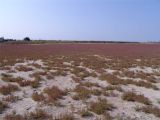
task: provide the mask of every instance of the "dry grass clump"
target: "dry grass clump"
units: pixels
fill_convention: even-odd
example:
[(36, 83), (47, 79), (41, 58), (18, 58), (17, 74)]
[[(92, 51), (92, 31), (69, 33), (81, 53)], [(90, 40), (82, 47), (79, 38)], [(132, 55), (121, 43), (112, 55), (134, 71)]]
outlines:
[(8, 74), (2, 74), (2, 80), (6, 82), (18, 82), (23, 80), (24, 79), (20, 77), (14, 78), (12, 75)]
[(8, 70), (12, 69), (8, 66), (3, 66), (5, 67), (0, 67), (0, 70)]
[(44, 110), (40, 109), (37, 109), (33, 112), (31, 112), (23, 116), (15, 113), (13, 113), (5, 115), (6, 116), (2, 119), (7, 120), (53, 120), (52, 117), (52, 115), (47, 114)]
[(19, 101), (19, 97), (18, 96), (11, 95), (7, 96), (1, 99), (4, 101), (8, 102), (12, 102), (12, 103), (17, 101), (18, 99)]
[(32, 80), (34, 81), (28, 80), (21, 80), (23, 81), (19, 81), (18, 83), (21, 87), (32, 86), (30, 87), (35, 88), (39, 87), (40, 83), (38, 80)]
[(5, 103), (1, 101), (0, 102), (0, 113), (1, 115), (3, 111), (7, 108), (8, 108), (8, 105)]
[[(104, 120), (113, 120), (112, 116), (107, 112), (103, 114)], [(119, 120), (121, 119), (116, 119)], [(130, 119), (129, 118), (129, 120), (130, 120)]]
[(28, 64), (35, 67), (36, 68), (40, 69), (42, 66), (36, 63), (31, 63), (33, 64)]
[(17, 85), (8, 84), (7, 86), (1, 86), (0, 89), (0, 93), (4, 95), (7, 95), (11, 93), (12, 92), (14, 92), (20, 89), (18, 87)]
[(87, 110), (84, 109), (80, 111), (80, 115), (83, 117), (89, 117), (93, 116), (93, 114)]
[(98, 77), (97, 76), (96, 72), (92, 72), (91, 71), (90, 76), (94, 77)]
[(44, 110), (40, 109), (36, 109), (34, 112), (30, 112), (29, 115), (28, 117), (27, 115), (28, 119), (29, 120), (47, 120), (52, 119), (52, 116), (46, 113)]
[(149, 82), (143, 81), (136, 81), (129, 79), (124, 80), (119, 78), (114, 75), (104, 74), (103, 73), (100, 77), (101, 80), (105, 80), (112, 85), (119, 85), (120, 84), (125, 85), (132, 84), (140, 87), (151, 88), (155, 90), (158, 90), (157, 86), (156, 86)]
[(47, 74), (47, 72), (45, 71), (41, 72), (36, 72), (32, 74), (30, 74), (30, 77), (34, 77), (36, 79), (40, 79), (41, 81), (40, 77), (42, 76), (46, 76)]
[(6, 82), (17, 82), (21, 80), (22, 80), (24, 79), (20, 77), (14, 78), (12, 75), (4, 73), (2, 75), (2, 80)]
[(17, 114), (11, 113), (13, 114), (9, 114), (5, 115), (6, 116), (2, 119), (7, 120), (28, 120), (24, 118), (24, 116)]
[(99, 96), (103, 93), (104, 94), (102, 90), (97, 89), (94, 89), (90, 90), (91, 94), (96, 95), (94, 96)]
[(109, 83), (113, 85), (126, 84), (127, 84), (125, 81), (119, 78), (114, 75), (108, 74), (102, 74), (100, 77), (101, 80), (105, 80)]
[(120, 86), (110, 85), (106, 87), (105, 90), (116, 90), (120, 92), (123, 92), (123, 90)]
[(132, 92), (125, 92), (122, 97), (123, 100), (129, 101), (142, 103), (147, 105), (151, 105), (151, 101), (143, 95), (137, 95), (136, 93)]
[(50, 87), (52, 88), (46, 88), (44, 89), (44, 93), (46, 93), (48, 97), (47, 100), (48, 103), (55, 103), (56, 101), (57, 100), (61, 98), (62, 98), (62, 96), (66, 95), (66, 92), (61, 90), (57, 87), (55, 86)]
[(66, 71), (63, 69), (58, 68), (57, 71), (51, 73), (53, 74), (50, 75), (57, 76), (66, 76), (67, 75), (67, 71)]
[(79, 84), (83, 85), (81, 86), (90, 87), (95, 86), (96, 87), (100, 87), (97, 83), (85, 82)]
[(85, 68), (79, 67), (73, 67), (73, 70), (70, 72), (72, 73), (78, 77), (82, 79), (83, 79), (90, 76), (90, 73), (88, 71), (87, 72)]
[[(11, 78), (14, 76), (11, 75), (6, 73), (3, 73), (1, 74), (2, 78), (3, 81), (10, 81), (10, 77)], [(9, 80), (8, 80), (8, 79), (9, 79)]]
[(30, 67), (28, 67), (24, 65), (19, 65), (21, 66), (16, 67), (16, 70), (20, 71), (29, 72), (27, 71), (31, 71), (34, 70)]
[(72, 98), (75, 100), (83, 100), (89, 98), (90, 98), (91, 94), (91, 91), (87, 89), (86, 88), (81, 86), (77, 86), (74, 91), (75, 93), (76, 91), (76, 96), (75, 94)]
[(54, 79), (54, 75), (50, 74), (47, 74), (46, 78), (50, 80), (53, 79)]
[(37, 80), (31, 81), (31, 84), (30, 84), (32, 88), (36, 88), (40, 86), (40, 82)]
[(22, 87), (28, 86), (32, 83), (31, 82), (30, 80), (21, 80), (23, 81), (19, 81), (18, 84)]
[(96, 102), (92, 102), (90, 106), (90, 110), (95, 113), (99, 115), (102, 114), (104, 114), (107, 110), (111, 111), (115, 108), (112, 104), (108, 103), (109, 102), (105, 99), (100, 99)]
[(151, 88), (155, 90), (159, 90), (160, 89), (156, 86), (148, 82), (142, 81), (131, 81), (130, 83), (135, 85), (138, 86), (147, 88)]
[(136, 73), (132, 71), (127, 71), (129, 70), (125, 71), (127, 70), (123, 71), (122, 75), (121, 73), (120, 75), (124, 77), (135, 78), (136, 76), (135, 77)]
[(39, 93), (35, 92), (32, 94), (32, 99), (35, 101), (41, 102), (45, 100), (45, 95), (44, 97), (43, 93)]
[(66, 114), (61, 114), (57, 117), (53, 119), (55, 120), (75, 120), (75, 116), (74, 118), (73, 114), (69, 113), (64, 113)]
[(76, 83), (80, 83), (81, 81), (82, 80), (78, 77), (72, 76), (72, 78)]
[(143, 106), (145, 107), (136, 108), (137, 111), (141, 111), (146, 113), (155, 115), (155, 116), (160, 118), (160, 109), (158, 107), (150, 106)]

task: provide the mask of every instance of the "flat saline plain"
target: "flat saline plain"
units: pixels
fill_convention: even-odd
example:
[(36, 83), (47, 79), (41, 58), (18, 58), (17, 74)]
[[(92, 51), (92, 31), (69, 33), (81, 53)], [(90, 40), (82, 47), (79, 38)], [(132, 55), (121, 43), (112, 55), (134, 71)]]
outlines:
[(160, 44), (117, 44), (119, 43), (111, 44), (90, 44), (92, 43), (85, 44), (81, 43), (77, 44), (63, 43), (60, 44), (56, 43), (54, 44), (0, 44), (0, 120), (160, 120)]

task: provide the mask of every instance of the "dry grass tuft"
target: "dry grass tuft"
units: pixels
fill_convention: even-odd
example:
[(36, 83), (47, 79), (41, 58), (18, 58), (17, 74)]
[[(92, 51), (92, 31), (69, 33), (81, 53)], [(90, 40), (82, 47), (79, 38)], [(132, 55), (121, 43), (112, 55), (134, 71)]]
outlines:
[(77, 86), (74, 91), (75, 93), (76, 91), (76, 96), (75, 94), (72, 98), (75, 100), (83, 100), (89, 98), (90, 98), (91, 92), (90, 90), (86, 89), (86, 88), (81, 86)]
[(16, 67), (16, 70), (20, 71), (29, 72), (27, 71), (31, 71), (34, 70), (30, 67), (28, 67), (24, 65), (19, 65), (21, 66)]
[(2, 76), (2, 80), (6, 82), (18, 82), (23, 80), (24, 79), (20, 77), (14, 78), (12, 75), (3, 73)]
[(34, 112), (30, 112), (28, 118), (30, 120), (47, 120), (52, 119), (52, 116), (46, 113), (44, 110), (40, 109), (36, 109)]
[(106, 74), (102, 74), (100, 77), (101, 80), (105, 80), (112, 85), (121, 85), (119, 84), (125, 85), (132, 84), (140, 87), (151, 88), (155, 90), (158, 90), (157, 86), (156, 86), (149, 82), (143, 81), (135, 81), (130, 79), (124, 80), (119, 78), (114, 75)]
[(13, 114), (9, 114), (5, 115), (4, 120), (26, 120), (22, 115), (11, 113)]
[(85, 68), (78, 67), (74, 67), (72, 71), (70, 72), (72, 73), (76, 76), (83, 80), (85, 78), (90, 76), (90, 73), (88, 71), (87, 72)]
[(92, 102), (90, 108), (91, 111), (99, 115), (102, 114), (104, 114), (106, 111), (107, 110), (111, 111), (115, 108), (112, 104), (108, 103), (109, 102), (105, 99), (98, 99), (100, 100), (96, 102)]
[(40, 94), (36, 92), (35, 91), (32, 95), (32, 99), (35, 101), (41, 102), (45, 100), (45, 96), (41, 93)]
[(20, 89), (18, 87), (17, 85), (8, 84), (7, 86), (1, 86), (0, 89), (0, 93), (4, 95), (7, 95), (11, 93), (12, 92), (14, 92)]
[(11, 95), (7, 96), (1, 99), (4, 101), (8, 102), (12, 102), (12, 103), (17, 101), (18, 99), (19, 101), (19, 97), (18, 96)]
[(35, 80), (31, 82), (31, 86), (32, 88), (36, 88), (40, 86), (40, 82), (37, 80)]
[(123, 92), (123, 90), (120, 86), (110, 85), (106, 87), (105, 90), (116, 90), (120, 92)]
[[(104, 120), (113, 120), (112, 116), (107, 112), (103, 114), (104, 118)], [(116, 120), (121, 120), (119, 119), (118, 119)], [(130, 119), (129, 118), (129, 120), (130, 120)]]
[(57, 87), (55, 86), (50, 87), (52, 88), (45, 88), (44, 90), (44, 94), (45, 92), (48, 96), (47, 102), (50, 103), (55, 103), (56, 101), (57, 100), (61, 98), (62, 98), (62, 96), (66, 95), (66, 92), (61, 90)]
[(32, 83), (31, 82), (30, 80), (21, 80), (23, 81), (19, 81), (18, 84), (22, 87), (28, 86)]
[(74, 118), (73, 114), (69, 113), (65, 113), (67, 114), (62, 114), (57, 118), (54, 119), (56, 120), (75, 120), (75, 116)]
[(0, 102), (0, 113), (1, 115), (3, 111), (7, 108), (8, 108), (8, 105), (5, 103), (1, 101)]
[(79, 83), (83, 86), (90, 87), (95, 86), (96, 87), (100, 87), (97, 83), (85, 82), (81, 83)]
[(81, 116), (84, 117), (89, 117), (93, 116), (93, 114), (87, 110), (83, 109), (80, 113)]
[(125, 92), (122, 97), (123, 100), (129, 101), (142, 103), (147, 105), (151, 105), (151, 101), (143, 95), (137, 95), (136, 93), (132, 92)]
[(137, 111), (141, 111), (147, 113), (155, 115), (155, 116), (160, 118), (160, 109), (158, 107), (150, 106), (143, 106), (145, 107), (137, 108), (136, 109)]

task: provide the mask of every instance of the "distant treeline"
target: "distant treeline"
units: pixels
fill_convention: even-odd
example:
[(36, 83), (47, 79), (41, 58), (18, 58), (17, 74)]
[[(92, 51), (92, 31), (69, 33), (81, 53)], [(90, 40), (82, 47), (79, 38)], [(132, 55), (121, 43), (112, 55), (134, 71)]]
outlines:
[[(3, 37), (1, 38), (0, 39), (0, 43), (4, 43), (15, 44), (42, 44), (57, 43), (142, 43), (140, 42), (135, 42), (121, 41), (97, 41), (99, 40), (95, 41), (89, 40), (91, 41), (83, 40), (32, 40), (28, 37), (26, 37), (22, 40), (7, 39), (4, 39)], [(160, 42), (146, 42), (149, 43), (160, 43)]]
[(140, 43), (138, 42), (132, 42), (118, 41), (78, 41), (64, 40), (32, 40), (30, 41), (16, 40), (9, 39), (7, 40), (0, 41), (2, 43), (17, 44), (42, 44), (57, 43)]

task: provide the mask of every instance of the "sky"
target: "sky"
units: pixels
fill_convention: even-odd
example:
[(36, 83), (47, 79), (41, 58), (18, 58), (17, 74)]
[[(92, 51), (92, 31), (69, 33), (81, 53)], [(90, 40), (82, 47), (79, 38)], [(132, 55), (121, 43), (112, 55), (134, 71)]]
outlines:
[(7, 38), (22, 39), (27, 36), (32, 39), (59, 40), (90, 40), (123, 41), (160, 41), (160, 0), (0, 0), (0, 36)]

